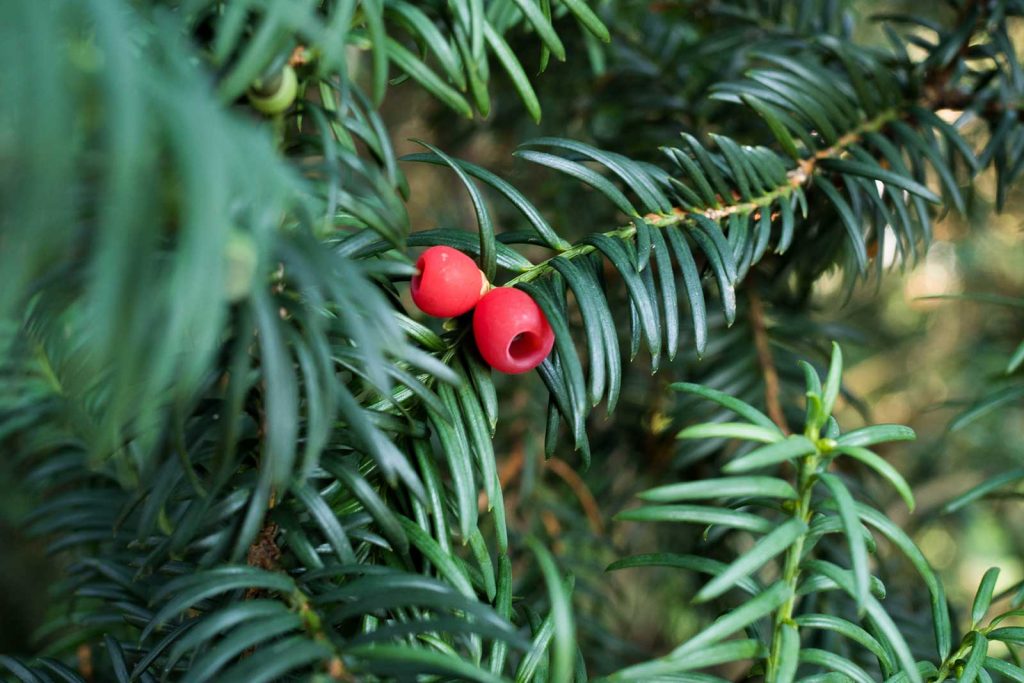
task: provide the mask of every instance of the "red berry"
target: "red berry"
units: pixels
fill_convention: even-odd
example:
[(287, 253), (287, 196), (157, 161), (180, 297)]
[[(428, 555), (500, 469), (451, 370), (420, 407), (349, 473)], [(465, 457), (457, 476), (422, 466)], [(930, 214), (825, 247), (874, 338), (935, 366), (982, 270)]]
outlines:
[(494, 288), (484, 296), (477, 305), (473, 318), (473, 328), (478, 350), (486, 362), (496, 370), (510, 374), (516, 374), (526, 372), (538, 366), (549, 354), (554, 343), (554, 334), (543, 312), (534, 300), (523, 291), (508, 287)]
[(435, 246), (428, 249), (421, 255), (416, 264), (418, 274), (413, 277), (411, 283), (411, 295), (417, 306), (428, 315), (439, 317), (454, 317), (464, 314), (474, 307), (487, 287), (487, 280), (471, 258), (459, 251), (445, 246)]

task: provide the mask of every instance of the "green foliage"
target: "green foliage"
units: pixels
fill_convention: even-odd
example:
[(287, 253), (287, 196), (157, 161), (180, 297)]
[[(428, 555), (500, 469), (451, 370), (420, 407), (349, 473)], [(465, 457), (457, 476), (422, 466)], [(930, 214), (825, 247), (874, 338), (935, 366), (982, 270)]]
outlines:
[[(721, 680), (726, 671), (791, 680), (1022, 680), (1019, 585), (1009, 611), (999, 613), (996, 568), (984, 577), (962, 637), (937, 573), (864, 484), (877, 477), (913, 509), (914, 488), (876, 447), (915, 436), (899, 424), (842, 430), (833, 415), (844, 390), (838, 345), (823, 378), (812, 364), (836, 333), (811, 317), (810, 291), (824, 276), (841, 271), (847, 292), (884, 276), (886, 252), (903, 266), (926, 251), (941, 213), (971, 211), (978, 174), (994, 170), (998, 207), (1024, 167), (1023, 77), (1011, 35), (1024, 10), (1016, 0), (951, 0), (949, 22), (882, 16), (889, 47), (859, 42), (845, 3), (775, 0), (675, 4), (557, 0), (88, 1), (40, 0), (0, 5), (0, 89), (0, 207), (0, 443), (34, 508), (16, 524), (45, 545), (61, 572), (33, 653), (0, 654), (0, 672), (18, 681), (85, 680), (84, 650), (98, 680), (266, 681), (277, 680)], [(507, 486), (510, 444), (544, 424), (543, 450), (584, 508), (593, 497), (582, 477), (609, 468), (607, 441), (636, 436), (644, 409), (656, 404), (687, 421), (672, 469), (617, 520), (700, 524), (701, 535), (685, 553), (664, 550), (617, 560), (610, 569), (667, 566), (709, 577), (693, 598), (711, 620), (666, 655), (643, 652), (604, 632), (596, 619), (610, 575), (572, 554), (598, 542), (602, 520), (549, 498), (524, 523), (520, 495), (537, 481), (535, 453), (519, 454), (523, 487)], [(522, 288), (538, 302), (556, 331), (555, 351), (537, 370), (547, 395), (517, 401), (476, 355), (467, 318), (433, 328), (406, 309), (402, 294), (414, 248), (446, 244), (474, 255), (492, 281)], [(449, 152), (441, 139), (399, 158), (387, 103), (424, 92), (456, 136), (477, 116), (506, 131), (544, 119), (547, 135), (513, 136), (513, 157), (530, 165), (523, 183)], [(458, 181), (476, 231), (445, 225), (412, 231), (413, 161)], [(1007, 360), (1006, 381), (952, 424), (953, 429), (1020, 397), (1021, 347)], [(1011, 470), (948, 503), (949, 513), (1022, 479)], [(917, 574), (906, 587), (886, 578), (894, 549)], [(677, 381), (673, 397), (638, 370), (645, 366)], [(600, 121), (636, 135), (575, 134)], [(606, 429), (591, 414), (601, 404), (620, 421)], [(568, 98), (574, 84), (594, 97)]]
[[(611, 681), (632, 681), (698, 670), (709, 665), (692, 656), (745, 628), (754, 649), (725, 650), (714, 662), (754, 660), (753, 670), (763, 672), (767, 681), (794, 681), (801, 667), (809, 664), (857, 681), (888, 680), (922, 681), (924, 671), (935, 671), (939, 681), (966, 661), (974, 677), (988, 668), (1024, 676), (1024, 669), (985, 658), (986, 638), (1013, 638), (997, 625), (1010, 614), (996, 616), (984, 627), (978, 627), (988, 611), (998, 568), (986, 575), (972, 611), (972, 629), (952, 654), (949, 610), (941, 583), (914, 542), (872, 505), (857, 501), (846, 478), (829, 470), (842, 471), (845, 457), (868, 465), (885, 461), (864, 446), (914, 438), (914, 431), (895, 425), (875, 425), (842, 433), (829, 413), (840, 385), (843, 360), (836, 345), (825, 383), (808, 365), (806, 392), (808, 415), (801, 434), (786, 435), (755, 407), (696, 385), (680, 384), (675, 387), (719, 403), (745, 421), (696, 425), (679, 432), (680, 439), (720, 437), (765, 443), (725, 464), (724, 471), (778, 472), (782, 463), (788, 464), (789, 476), (740, 476), (660, 487), (640, 494), (641, 498), (662, 502), (699, 501), (703, 504), (638, 507), (619, 516), (640, 521), (676, 521), (705, 524), (704, 535), (722, 538), (742, 531), (760, 536), (733, 562), (702, 567), (673, 554), (630, 558), (614, 563), (609, 569), (663, 565), (707, 572), (711, 577), (694, 599), (699, 601), (719, 598), (738, 589), (746, 593), (739, 605), (662, 658), (628, 667), (606, 677)], [(936, 664), (917, 660), (879, 597), (885, 598), (885, 585), (870, 573), (867, 549), (878, 550), (870, 526), (906, 555), (930, 593)], [(848, 568), (827, 560), (833, 549), (821, 547), (829, 534), (842, 534)], [(878, 472), (914, 507), (906, 481), (887, 465)], [(826, 651), (804, 646), (814, 642), (817, 630), (844, 637)], [(754, 573), (779, 577), (771, 586), (750, 579)], [(764, 572), (765, 564), (779, 563), (777, 572)]]

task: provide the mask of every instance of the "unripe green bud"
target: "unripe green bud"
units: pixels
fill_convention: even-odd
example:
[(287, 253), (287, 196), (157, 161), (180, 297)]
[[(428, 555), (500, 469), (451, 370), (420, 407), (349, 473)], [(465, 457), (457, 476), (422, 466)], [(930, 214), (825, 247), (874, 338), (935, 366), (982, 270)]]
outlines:
[(295, 100), (298, 89), (298, 82), (296, 72), (290, 65), (286, 65), (278, 78), (273, 79), (277, 84), (256, 84), (248, 91), (248, 98), (252, 106), (260, 112), (270, 115), (281, 113), (289, 108)]

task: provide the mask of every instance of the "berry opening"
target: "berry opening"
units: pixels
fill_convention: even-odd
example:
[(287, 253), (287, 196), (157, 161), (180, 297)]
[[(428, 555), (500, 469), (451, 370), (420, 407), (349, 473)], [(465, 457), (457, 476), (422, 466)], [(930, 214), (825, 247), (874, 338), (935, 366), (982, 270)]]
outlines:
[(541, 339), (539, 335), (531, 332), (524, 332), (516, 335), (510, 343), (508, 350), (510, 357), (515, 360), (528, 360), (541, 350)]

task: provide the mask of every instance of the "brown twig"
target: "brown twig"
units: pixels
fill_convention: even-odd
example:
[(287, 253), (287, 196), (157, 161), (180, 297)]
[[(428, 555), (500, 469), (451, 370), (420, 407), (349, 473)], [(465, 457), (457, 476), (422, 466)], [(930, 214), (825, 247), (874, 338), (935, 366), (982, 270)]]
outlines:
[(974, 94), (960, 90), (943, 90), (933, 94), (928, 101), (929, 107), (934, 110), (950, 110), (962, 112), (972, 109), (983, 119), (993, 119), (998, 118), (1009, 112), (1015, 114), (1018, 119), (1024, 119), (1024, 100), (1018, 101), (1009, 101), (991, 100), (983, 104), (980, 108), (975, 106), (977, 104)]
[(92, 651), (90, 646), (86, 644), (80, 644), (76, 651), (77, 668), (79, 673), (85, 680), (90, 682), (94, 680), (94, 670), (92, 658)]
[[(1011, 101), (991, 100), (984, 102), (978, 108), (978, 99), (975, 93), (959, 89), (950, 88), (950, 80), (957, 71), (960, 60), (968, 55), (974, 33), (973, 30), (960, 45), (956, 57), (944, 67), (932, 70), (924, 80), (924, 105), (933, 110), (947, 109), (961, 112), (972, 109), (983, 119), (994, 119), (1011, 112), (1020, 120), (1024, 120), (1024, 100)], [(972, 0), (963, 4), (954, 23), (959, 25), (967, 21), (974, 10), (978, 12), (975, 22), (975, 28), (985, 22), (988, 14), (987, 3), (982, 0)]]
[[(552, 472), (566, 483), (578, 499), (592, 529), (597, 534), (604, 534), (604, 525), (599, 505), (594, 496), (587, 485), (575, 470), (563, 460), (555, 457), (544, 461), (544, 467)], [(503, 491), (520, 474), (523, 468), (525, 457), (524, 449), (521, 445), (514, 449), (510, 457), (500, 464), (498, 470), (499, 481)], [(542, 519), (550, 532), (552, 528), (559, 529), (559, 525), (552, 525), (550, 519)], [(482, 492), (478, 503), (483, 506), (487, 501)]]
[(259, 533), (257, 538), (249, 548), (247, 554), (247, 565), (269, 571), (276, 571), (278, 567), (278, 561), (281, 556), (281, 550), (276, 544), (275, 538), (279, 527), (274, 523), (268, 521)]
[(499, 465), (498, 471), (499, 481), (503, 489), (519, 474), (524, 464), (524, 448), (521, 442), (519, 442), (510, 457), (501, 463)]
[(310, 54), (308, 48), (304, 45), (299, 44), (295, 47), (289, 57), (288, 64), (293, 67), (307, 64), (310, 60)]
[(769, 416), (780, 428), (785, 434), (789, 434), (789, 428), (780, 401), (780, 386), (778, 374), (772, 355), (765, 320), (764, 307), (760, 296), (755, 287), (748, 288), (749, 314), (758, 360), (765, 383), (765, 402)]
[[(279, 571), (278, 561), (283, 553), (276, 543), (276, 537), (279, 530), (279, 526), (267, 518), (257, 537), (249, 547), (247, 553), (247, 565), (267, 571)], [(262, 596), (264, 590), (251, 588), (246, 592), (245, 599), (251, 599)], [(276, 494), (272, 491), (268, 503), (268, 513), (276, 505)]]
[(586, 484), (575, 470), (564, 461), (558, 458), (551, 458), (545, 462), (545, 466), (563, 480), (573, 491), (580, 503), (594, 532), (600, 535), (604, 533), (604, 527), (598, 503)]
[[(523, 468), (524, 462), (524, 448), (520, 442), (513, 450), (509, 458), (506, 459), (498, 464), (498, 473), (499, 485), (503, 492), (505, 491), (511, 481), (515, 479)], [(489, 503), (485, 490), (480, 490), (478, 494), (478, 511), (482, 513), (487, 512)], [(509, 504), (510, 502), (506, 494), (505, 496), (506, 508), (510, 508)]]

